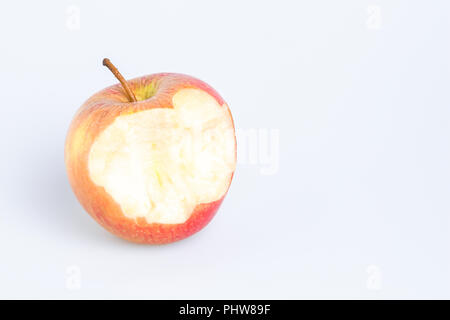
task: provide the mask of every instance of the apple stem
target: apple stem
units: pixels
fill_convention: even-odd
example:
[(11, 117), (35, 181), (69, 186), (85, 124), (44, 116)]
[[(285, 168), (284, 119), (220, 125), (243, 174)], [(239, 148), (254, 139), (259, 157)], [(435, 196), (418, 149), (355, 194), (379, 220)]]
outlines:
[(103, 61), (103, 65), (107, 67), (114, 75), (119, 81), (122, 85), (127, 95), (130, 102), (137, 102), (137, 100), (129, 85), (125, 79), (118, 70), (111, 62), (108, 58), (104, 58)]

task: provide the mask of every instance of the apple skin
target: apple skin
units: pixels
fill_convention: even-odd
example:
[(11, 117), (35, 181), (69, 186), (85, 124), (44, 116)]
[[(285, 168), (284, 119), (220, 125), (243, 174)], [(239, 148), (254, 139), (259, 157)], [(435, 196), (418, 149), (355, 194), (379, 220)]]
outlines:
[(120, 206), (103, 188), (94, 184), (90, 177), (88, 167), (88, 157), (91, 147), (98, 135), (114, 121), (116, 117), (154, 108), (173, 108), (172, 98), (175, 93), (184, 88), (202, 89), (216, 99), (219, 104), (227, 109), (232, 120), (231, 114), (225, 102), (214, 89), (202, 81), (187, 75), (172, 73), (160, 73), (133, 79), (127, 81), (133, 91), (152, 82), (158, 84), (154, 96), (146, 100), (135, 102), (129, 102), (121, 84), (110, 86), (95, 94), (82, 105), (72, 121), (66, 138), (65, 149), (65, 162), (69, 181), (76, 196), (86, 211), (101, 225), (106, 229), (117, 236), (136, 243), (151, 244), (165, 244), (183, 239), (195, 233), (207, 225), (219, 208), (226, 194), (220, 199), (214, 202), (197, 205), (188, 220), (181, 224), (148, 223), (144, 218), (132, 219), (128, 218), (124, 215)]

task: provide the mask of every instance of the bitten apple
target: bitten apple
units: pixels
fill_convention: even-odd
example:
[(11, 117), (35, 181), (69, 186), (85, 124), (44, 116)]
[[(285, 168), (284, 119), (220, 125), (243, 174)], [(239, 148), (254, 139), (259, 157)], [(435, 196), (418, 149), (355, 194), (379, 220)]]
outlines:
[(228, 191), (236, 165), (236, 145), (234, 125), (228, 106), (215, 90), (202, 81), (186, 75), (170, 73), (159, 73), (126, 81), (107, 58), (103, 63), (113, 72), (120, 82), (93, 95), (81, 106), (70, 125), (65, 146), (65, 162), (70, 183), (75, 194), (84, 208), (98, 223), (117, 236), (137, 243), (158, 244), (170, 243), (188, 237), (201, 229), (212, 219)]

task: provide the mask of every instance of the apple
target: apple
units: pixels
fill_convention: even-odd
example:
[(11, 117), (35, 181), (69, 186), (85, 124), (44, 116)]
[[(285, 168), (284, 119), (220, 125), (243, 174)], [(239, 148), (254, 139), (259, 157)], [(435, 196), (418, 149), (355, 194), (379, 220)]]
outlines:
[(110, 61), (104, 58), (103, 64), (112, 71), (120, 83), (106, 88), (90, 97), (79, 109), (71, 123), (65, 143), (65, 163), (70, 184), (76, 196), (86, 211), (101, 225), (113, 234), (132, 242), (150, 244), (164, 244), (184, 239), (206, 226), (216, 213), (228, 190), (236, 167), (236, 141), (233, 119), (226, 103), (214, 89), (202, 81), (187, 75), (172, 73), (158, 73), (126, 81)]

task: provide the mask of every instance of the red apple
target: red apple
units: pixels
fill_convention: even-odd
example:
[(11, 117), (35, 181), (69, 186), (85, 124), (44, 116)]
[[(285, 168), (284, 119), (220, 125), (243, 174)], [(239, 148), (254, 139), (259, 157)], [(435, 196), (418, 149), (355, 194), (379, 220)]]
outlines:
[(103, 62), (114, 73), (121, 83), (107, 88), (93, 95), (81, 106), (70, 125), (65, 146), (65, 162), (70, 183), (75, 194), (84, 208), (98, 223), (117, 236), (137, 243), (158, 244), (170, 243), (188, 237), (201, 229), (212, 219), (228, 191), (236, 165), (236, 145), (234, 125), (228, 106), (215, 90), (202, 81), (186, 75), (170, 73), (160, 73), (125, 81), (108, 59)]

